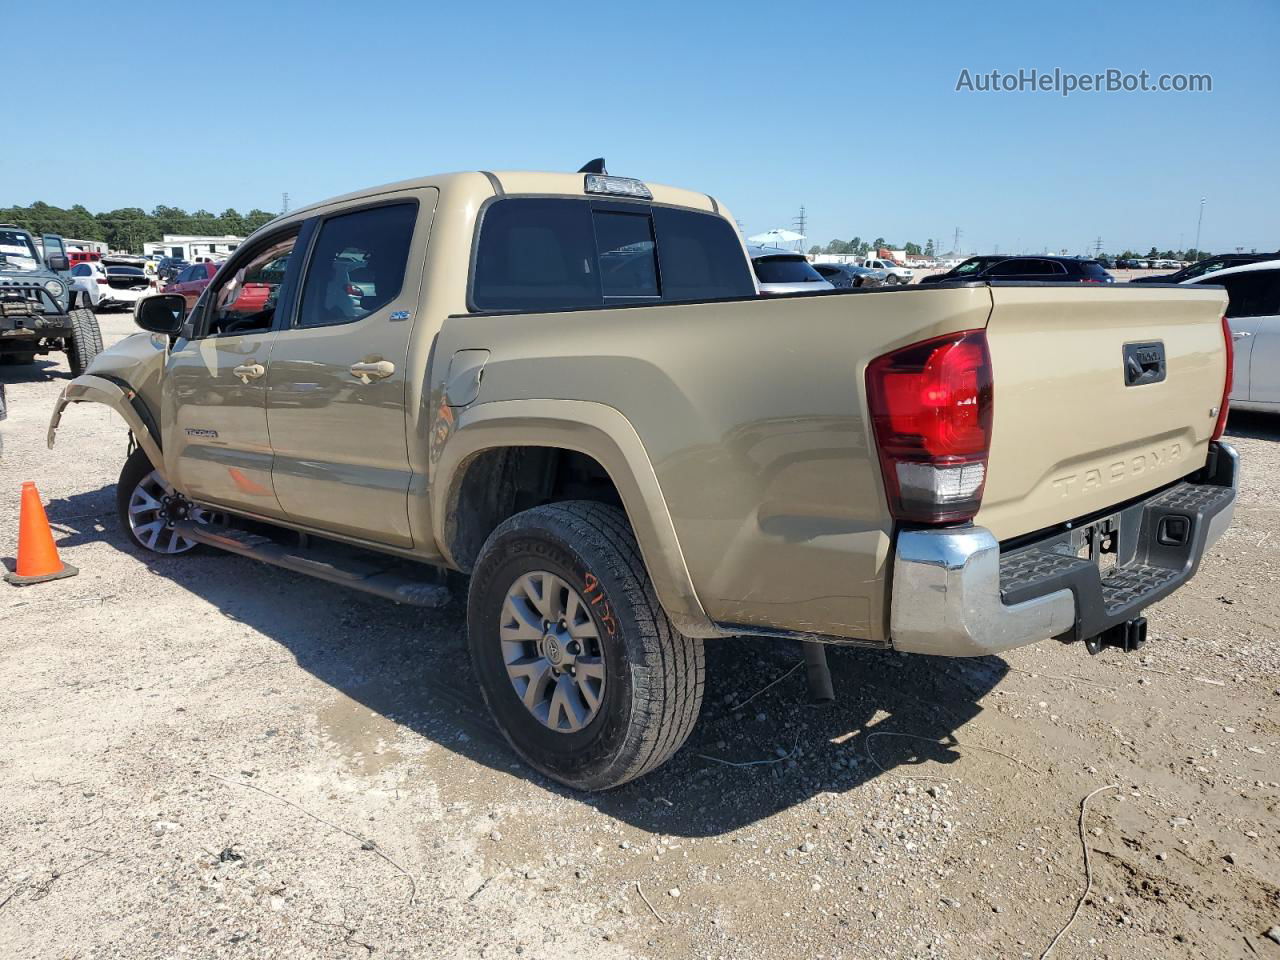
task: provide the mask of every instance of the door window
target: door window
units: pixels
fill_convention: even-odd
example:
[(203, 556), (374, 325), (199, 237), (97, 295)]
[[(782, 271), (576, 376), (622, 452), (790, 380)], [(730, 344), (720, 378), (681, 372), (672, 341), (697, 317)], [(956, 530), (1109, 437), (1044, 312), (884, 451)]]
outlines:
[(1209, 277), (1203, 285), (1220, 285), (1226, 288), (1229, 299), (1226, 316), (1230, 318), (1269, 316), (1280, 314), (1280, 270), (1259, 270), (1234, 274), (1215, 279)]
[(301, 328), (347, 323), (362, 319), (392, 302), (401, 293), (418, 209), (416, 201), (377, 207), (328, 218), (321, 225), (307, 271), (298, 323)]
[[(206, 330), (209, 336), (236, 335), (267, 330), (272, 326), (280, 290), (284, 280), (285, 270), (297, 240), (296, 231), (282, 237), (278, 236), (258, 246), (248, 259), (237, 261), (237, 265), (210, 287), (212, 293)], [(206, 266), (202, 264), (188, 268), (184, 273), (195, 280)]]

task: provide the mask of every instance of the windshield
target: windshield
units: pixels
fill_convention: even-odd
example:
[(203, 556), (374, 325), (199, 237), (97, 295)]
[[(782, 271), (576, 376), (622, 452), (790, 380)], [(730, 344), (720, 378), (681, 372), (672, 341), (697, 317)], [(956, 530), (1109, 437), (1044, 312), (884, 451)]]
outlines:
[(23, 232), (11, 230), (0, 230), (0, 269), (31, 271), (38, 269), (40, 265), (39, 259), (28, 235)]

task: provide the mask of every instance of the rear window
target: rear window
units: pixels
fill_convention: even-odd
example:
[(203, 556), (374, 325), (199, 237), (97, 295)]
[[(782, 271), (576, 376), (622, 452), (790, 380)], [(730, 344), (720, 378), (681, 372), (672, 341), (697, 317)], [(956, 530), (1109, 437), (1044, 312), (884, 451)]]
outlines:
[(106, 268), (106, 272), (110, 275), (117, 276), (137, 276), (142, 277), (146, 275), (141, 268), (126, 266), (112, 266)]
[(822, 281), (823, 277), (801, 256), (790, 255), (766, 256), (757, 258), (753, 261), (757, 278), (763, 283), (797, 283)]
[(677, 302), (687, 300), (754, 296), (754, 288), (737, 235), (723, 218), (709, 214), (642, 204), (555, 198), (516, 198), (503, 199), (489, 205), (481, 223), (473, 273), (472, 305), (477, 310), (546, 311), (645, 301)]
[(592, 213), (599, 264), (602, 293), (605, 298), (658, 298), (659, 291), (656, 249), (651, 218), (645, 213), (616, 212), (600, 210)]
[(733, 227), (722, 217), (678, 208), (653, 207), (653, 216), (658, 237), (662, 271), (663, 298), (668, 301), (752, 297), (756, 292), (739, 237)]

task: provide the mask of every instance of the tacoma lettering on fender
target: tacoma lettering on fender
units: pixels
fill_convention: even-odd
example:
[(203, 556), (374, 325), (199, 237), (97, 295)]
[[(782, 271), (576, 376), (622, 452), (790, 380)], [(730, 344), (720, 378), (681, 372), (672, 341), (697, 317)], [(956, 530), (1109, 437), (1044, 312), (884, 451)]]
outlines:
[(650, 771), (680, 747), (697, 719), (704, 686), (703, 637), (752, 635), (802, 639), (820, 681), (823, 642), (951, 656), (985, 655), (1050, 638), (1134, 647), (1144, 639), (1143, 608), (1185, 583), (1231, 518), (1237, 455), (1221, 441), (1231, 365), (1221, 289), (990, 282), (845, 290), (761, 299), (731, 215), (710, 196), (605, 174), (597, 163), (576, 174), (462, 173), (390, 184), (293, 211), (261, 229), (228, 259), (189, 314), (181, 297), (153, 295), (135, 310), (141, 333), (104, 352), (60, 396), (49, 437), (68, 403), (105, 402), (126, 418), (135, 442), (118, 481), (120, 521), (138, 549), (174, 555), (207, 544), (410, 604), (437, 605), (466, 582), (470, 648), (484, 700), (513, 746), (535, 768), (578, 789), (608, 789)]

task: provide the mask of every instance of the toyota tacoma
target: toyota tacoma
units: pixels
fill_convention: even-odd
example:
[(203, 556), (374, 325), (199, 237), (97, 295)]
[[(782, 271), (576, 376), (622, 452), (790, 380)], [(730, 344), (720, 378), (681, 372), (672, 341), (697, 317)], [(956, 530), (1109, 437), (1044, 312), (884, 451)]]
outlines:
[(659, 766), (688, 738), (704, 692), (704, 638), (751, 636), (801, 640), (819, 678), (826, 643), (947, 656), (989, 655), (1046, 639), (1132, 649), (1146, 638), (1142, 610), (1186, 582), (1230, 521), (1237, 483), (1237, 455), (1222, 440), (1232, 364), (1223, 290), (993, 281), (760, 296), (731, 213), (710, 195), (608, 175), (598, 161), (575, 173), (472, 172), (429, 177), (370, 189), (292, 211), (257, 231), (221, 268), (189, 312), (181, 296), (150, 296), (134, 312), (143, 331), (108, 349), (62, 391), (50, 424), (49, 443), (68, 404), (104, 402), (128, 423), (132, 442), (117, 485), (121, 526), (139, 550), (175, 555), (205, 544), (409, 604), (434, 607), (464, 588), (474, 675), (497, 725), (531, 766), (577, 789), (612, 788)]

